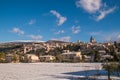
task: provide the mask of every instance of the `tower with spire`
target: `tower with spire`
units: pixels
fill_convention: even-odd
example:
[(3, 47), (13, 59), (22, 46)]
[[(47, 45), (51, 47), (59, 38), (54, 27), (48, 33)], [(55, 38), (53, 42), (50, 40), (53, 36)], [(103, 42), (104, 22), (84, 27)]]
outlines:
[(92, 35), (90, 38), (90, 43), (95, 43), (95, 40)]

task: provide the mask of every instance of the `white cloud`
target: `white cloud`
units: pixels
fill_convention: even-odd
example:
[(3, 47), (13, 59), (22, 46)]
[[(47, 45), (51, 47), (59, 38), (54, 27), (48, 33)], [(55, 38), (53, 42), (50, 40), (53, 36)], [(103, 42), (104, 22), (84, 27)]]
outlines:
[(14, 28), (13, 27), (12, 32), (16, 33), (20, 35), (23, 35), (24, 33), (24, 31), (23, 31), (18, 28)]
[(111, 41), (112, 41), (112, 36), (108, 35), (107, 36), (103, 36), (103, 39), (108, 42)]
[(79, 21), (77, 20), (75, 20), (75, 23), (79, 23)]
[(103, 40), (104, 41), (110, 42), (113, 41), (120, 41), (120, 33), (118, 32), (102, 32), (98, 35), (97, 36), (98, 38)]
[(64, 37), (58, 38), (54, 38), (51, 40), (55, 40), (62, 41), (69, 42), (71, 37), (70, 36), (66, 36)]
[(90, 13), (93, 13), (99, 10), (101, 6), (101, 0), (78, 0), (76, 3), (77, 8), (78, 7), (81, 7), (85, 10)]
[(115, 8), (116, 10), (116, 7), (112, 7), (114, 8), (111, 8), (107, 10), (100, 11), (100, 15), (96, 17), (96, 21), (99, 21), (103, 19), (103, 17), (104, 19), (106, 15), (111, 13), (114, 12)]
[(57, 22), (58, 26), (61, 26), (67, 19), (67, 18), (60, 15), (60, 13), (56, 12), (58, 11), (52, 10), (49, 12), (51, 13), (57, 17), (58, 19), (58, 24)]
[(75, 27), (74, 25), (71, 29), (72, 31), (72, 33), (76, 34), (80, 32), (80, 26)]
[(36, 20), (31, 20), (27, 23), (30, 25), (32, 25), (36, 23)]
[(64, 30), (60, 30), (56, 32), (54, 33), (56, 34), (60, 34), (64, 33)]
[(96, 32), (91, 32), (88, 34), (93, 35), (95, 36), (96, 35), (101, 35), (103, 33), (100, 31)]
[(96, 37), (98, 41), (109, 42), (110, 42), (113, 41), (111, 42), (115, 41), (120, 42), (120, 32), (116, 31), (112, 32), (107, 32), (100, 31), (96, 32), (91, 32), (88, 34)]
[[(99, 21), (103, 19), (109, 14), (115, 11), (116, 7), (110, 8), (108, 8), (106, 3), (102, 3), (102, 0), (80, 0), (76, 1), (76, 6), (82, 8), (86, 11), (91, 14), (93, 14), (97, 17), (94, 17), (96, 21)], [(99, 15), (98, 16), (98, 14), (99, 14)]]
[(118, 38), (120, 38), (120, 34), (119, 33)]
[(28, 36), (34, 40), (38, 40), (42, 39), (42, 36), (40, 35), (30, 35)]
[(120, 34), (118, 34), (117, 39), (116, 41), (120, 42)]

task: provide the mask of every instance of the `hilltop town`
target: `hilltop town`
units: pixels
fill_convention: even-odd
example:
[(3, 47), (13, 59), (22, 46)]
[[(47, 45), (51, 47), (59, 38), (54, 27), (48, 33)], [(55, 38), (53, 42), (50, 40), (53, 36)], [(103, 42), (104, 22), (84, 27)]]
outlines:
[(21, 62), (25, 63), (38, 62), (103, 62), (107, 60), (108, 61), (120, 61), (120, 43), (115, 42), (97, 43), (93, 37), (91, 35), (90, 42), (86, 43), (87, 42), (82, 42), (79, 40), (76, 42), (67, 42), (55, 40), (50, 40), (46, 42), (17, 42), (1, 43), (0, 46), (0, 62), (3, 63), (16, 63)]

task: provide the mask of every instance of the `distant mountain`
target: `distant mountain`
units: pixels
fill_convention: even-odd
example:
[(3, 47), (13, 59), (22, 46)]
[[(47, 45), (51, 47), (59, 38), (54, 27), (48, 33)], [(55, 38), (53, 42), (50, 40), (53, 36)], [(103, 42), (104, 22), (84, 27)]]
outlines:
[(68, 42), (56, 40), (50, 40), (46, 42), (49, 43), (53, 43), (51, 42), (56, 43), (70, 43)]
[(13, 42), (44, 42), (46, 41), (36, 40), (18, 40), (14, 41), (10, 41)]
[(22, 44), (29, 43), (45, 43), (43, 42), (50, 43), (70, 43), (68, 42), (56, 40), (43, 41), (39, 40), (14, 40), (16, 41), (12, 41), (4, 42), (0, 43), (1, 44), (7, 44), (18, 43)]
[(2, 42), (0, 44), (7, 44), (18, 43), (22, 43), (20, 44), (27, 43), (37, 43), (44, 42), (46, 41), (36, 40), (16, 40), (14, 41)]

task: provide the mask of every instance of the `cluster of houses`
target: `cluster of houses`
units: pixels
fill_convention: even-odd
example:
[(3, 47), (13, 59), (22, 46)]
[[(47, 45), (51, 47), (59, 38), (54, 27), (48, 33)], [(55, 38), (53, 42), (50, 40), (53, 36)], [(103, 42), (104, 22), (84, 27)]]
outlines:
[(68, 46), (66, 45), (71, 45), (71, 46), (75, 44), (76, 45), (80, 45), (81, 48), (77, 51), (76, 52), (74, 51), (65, 50), (61, 51), (64, 52), (60, 54), (61, 61), (65, 61), (80, 62), (84, 59), (85, 62), (91, 62), (89, 61), (93, 62), (94, 61), (94, 57), (96, 56), (92, 55), (86, 55), (92, 51), (90, 50), (97, 50), (100, 55), (100, 61), (104, 61), (107, 58), (111, 59), (115, 58), (111, 55), (107, 53), (105, 49), (108, 49), (108, 46), (113, 45), (110, 43), (99, 43), (95, 42), (95, 40), (92, 36), (90, 39), (90, 43), (80, 42), (80, 40), (77, 41), (77, 43), (68, 42), (64, 42), (51, 40), (47, 42), (41, 43), (37, 43), (27, 44), (23, 46), (23, 55), (22, 57), (18, 57), (18, 55), (8, 54), (6, 56), (5, 61), (7, 62), (14, 62), (13, 59), (14, 61), (14, 57), (16, 59), (15, 62), (20, 62), (18, 61), (21, 60), (24, 62), (54, 62), (56, 60), (56, 56), (50, 55), (49, 54), (45, 55), (39, 55), (39, 56), (35, 54), (29, 54), (27, 53), (33, 50), (36, 51), (36, 50), (42, 48), (40, 49), (44, 48), (46, 51), (47, 52), (51, 51), (49, 50), (53, 50), (57, 47), (62, 48)]
[[(87, 62), (94, 62), (94, 56), (92, 55), (88, 56), (88, 55), (82, 55), (81, 52), (82, 51), (75, 52), (71, 52), (68, 50), (64, 50), (64, 51), (61, 55), (60, 53), (61, 58), (60, 56), (62, 62), (79, 62), (83, 61), (83, 56), (84, 56), (84, 61)], [(25, 54), (25, 55), (21, 57), (23, 61), (21, 61), (27, 63), (36, 62), (55, 62), (56, 58), (56, 56), (48, 55), (38, 56), (34, 54)], [(5, 62), (19, 62), (20, 60), (18, 55), (15, 55), (15, 56), (12, 54), (7, 54), (5, 60), (7, 61)], [(111, 55), (106, 54), (106, 51), (104, 50), (99, 50), (99, 53), (101, 57), (100, 56), (100, 61), (104, 61), (106, 58), (113, 59), (113, 56)], [(16, 57), (16, 60), (14, 61), (14, 59), (13, 61), (14, 57)]]
[[(38, 56), (34, 54), (25, 54), (22, 58), (21, 56), (22, 60), (25, 60), (23, 62), (27, 63), (36, 62), (54, 62), (56, 59), (56, 57), (51, 55), (48, 55)], [(82, 58), (81, 52), (69, 52), (69, 50), (64, 50), (66, 51), (59, 56), (61, 56), (61, 60), (64, 61), (69, 61), (73, 60), (75, 62), (79, 62), (83, 59)], [(5, 60), (5, 61), (10, 63), (11, 62), (19, 62), (20, 59), (19, 59), (18, 55), (15, 55), (15, 56), (12, 54), (7, 54)], [(14, 60), (14, 57), (16, 57), (16, 60)]]

